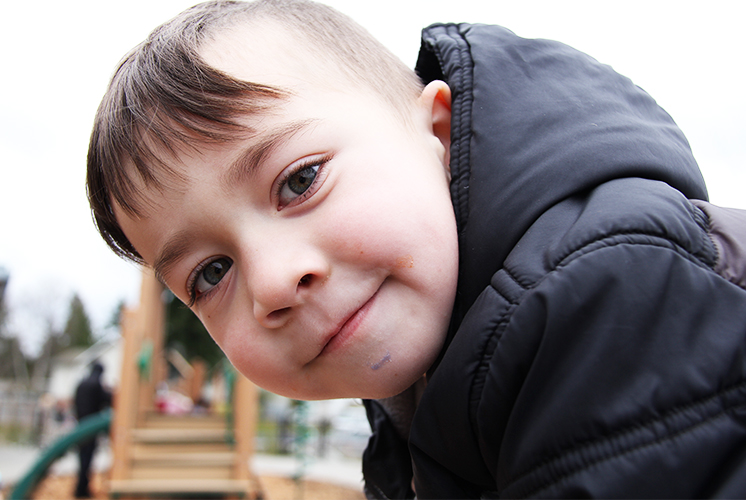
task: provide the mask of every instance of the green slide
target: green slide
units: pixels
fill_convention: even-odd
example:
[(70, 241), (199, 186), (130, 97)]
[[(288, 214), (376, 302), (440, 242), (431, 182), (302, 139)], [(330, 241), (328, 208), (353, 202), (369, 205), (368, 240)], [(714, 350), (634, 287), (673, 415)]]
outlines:
[(44, 450), (31, 468), (18, 482), (9, 496), (9, 500), (21, 500), (29, 498), (37, 484), (43, 479), (49, 467), (67, 452), (69, 448), (98, 434), (108, 432), (112, 417), (112, 409), (107, 409), (82, 419), (71, 432), (61, 437)]

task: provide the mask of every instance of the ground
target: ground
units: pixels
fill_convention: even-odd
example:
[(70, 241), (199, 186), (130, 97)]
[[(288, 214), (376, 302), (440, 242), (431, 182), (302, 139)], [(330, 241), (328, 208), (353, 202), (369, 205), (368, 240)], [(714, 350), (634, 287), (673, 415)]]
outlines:
[[(364, 496), (361, 491), (324, 483), (305, 480), (302, 484), (302, 491), (298, 491), (295, 483), (292, 479), (275, 477), (261, 477), (260, 481), (264, 490), (264, 496), (266, 500), (364, 500)], [(75, 483), (75, 476), (48, 476), (36, 489), (32, 497), (33, 500), (58, 500), (71, 498)], [(107, 498), (102, 492), (102, 485), (105, 477), (101, 474), (95, 474), (92, 480), (92, 489), (98, 498), (103, 499)]]

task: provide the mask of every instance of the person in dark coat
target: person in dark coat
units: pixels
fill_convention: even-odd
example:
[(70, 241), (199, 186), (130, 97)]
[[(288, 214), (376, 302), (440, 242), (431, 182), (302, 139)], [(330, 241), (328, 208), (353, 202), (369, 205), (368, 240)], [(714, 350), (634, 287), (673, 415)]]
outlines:
[(669, 497), (744, 497), (746, 489), (746, 213), (709, 205), (705, 184), (684, 134), (650, 95), (607, 66), (559, 42), (524, 39), (499, 26), (441, 23), (425, 29), (415, 74), (404, 67), (353, 22), (316, 3), (291, 0), (262, 0), (250, 3), (210, 2), (193, 7), (159, 28), (121, 62), (96, 116), (88, 157), (88, 194), (98, 229), (115, 253), (148, 266), (197, 314), (237, 369), (262, 387), (297, 399), (364, 398), (373, 433), (364, 457), (365, 492), (370, 498)]
[[(92, 365), (89, 375), (82, 380), (77, 386), (74, 397), (74, 409), (77, 420), (80, 421), (88, 416), (96, 414), (111, 405), (111, 393), (103, 386), (101, 379), (104, 369), (103, 365), (97, 362)], [(97, 437), (95, 436), (78, 445), (79, 463), (79, 470), (74, 494), (76, 498), (91, 498), (90, 483), (90, 471), (97, 444)]]

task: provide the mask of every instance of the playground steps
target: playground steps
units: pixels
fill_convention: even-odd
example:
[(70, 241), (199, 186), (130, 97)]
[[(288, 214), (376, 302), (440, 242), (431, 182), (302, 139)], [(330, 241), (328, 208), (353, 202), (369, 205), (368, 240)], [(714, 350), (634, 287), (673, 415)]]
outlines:
[(184, 479), (173, 479), (141, 480), (134, 479), (130, 480), (110, 481), (110, 494), (112, 498), (133, 497), (143, 497), (150, 498), (154, 496), (176, 498), (180, 496), (194, 498), (200, 498), (204, 496), (223, 497), (229, 496), (242, 498), (246, 496), (248, 491), (252, 491), (253, 485), (251, 481), (234, 480)]
[(169, 428), (198, 428), (202, 429), (213, 428), (225, 429), (226, 425), (226, 420), (224, 416), (214, 414), (192, 415), (185, 417), (181, 415), (170, 415), (151, 412), (145, 415), (144, 429)]
[(192, 443), (221, 442), (226, 439), (226, 428), (202, 428), (186, 427), (184, 428), (172, 428), (134, 429), (131, 434), (133, 441), (140, 443), (183, 443), (187, 442)]
[(232, 440), (232, 434), (226, 427), (226, 418), (219, 416), (170, 416), (155, 414), (147, 414), (141, 427), (132, 429), (130, 433), (130, 474), (127, 479), (111, 480), (109, 484), (110, 495), (114, 498), (159, 496), (172, 498), (201, 496), (210, 497), (248, 497), (249, 493), (258, 490), (253, 480), (236, 479), (237, 457)]

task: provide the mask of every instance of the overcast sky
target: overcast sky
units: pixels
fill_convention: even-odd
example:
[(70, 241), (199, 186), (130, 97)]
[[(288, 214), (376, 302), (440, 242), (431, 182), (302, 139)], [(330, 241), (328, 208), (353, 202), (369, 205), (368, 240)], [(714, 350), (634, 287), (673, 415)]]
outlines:
[[(107, 322), (119, 300), (136, 303), (139, 289), (139, 270), (115, 257), (98, 236), (91, 222), (84, 191), (85, 159), (92, 118), (116, 63), (129, 49), (143, 39), (151, 29), (195, 2), (187, 0), (67, 1), (38, 0), (34, 2), (4, 2), (3, 9), (4, 26), (0, 33), (3, 69), (0, 86), (0, 266), (11, 275), (6, 296), (15, 315), (12, 326), (32, 352), (43, 329), (40, 320), (54, 303), (61, 321), (72, 292), (79, 293), (98, 330)], [(739, 0), (702, 2), (645, 0), (640, 2), (475, 0), (332, 0), (327, 2), (363, 24), (412, 67), (419, 47), (419, 30), (429, 23), (443, 21), (495, 23), (508, 27), (521, 36), (559, 39), (614, 67), (650, 93), (676, 120), (687, 136), (707, 182), (713, 203), (746, 209), (746, 106), (743, 55), (746, 44), (741, 36), (744, 6)]]

